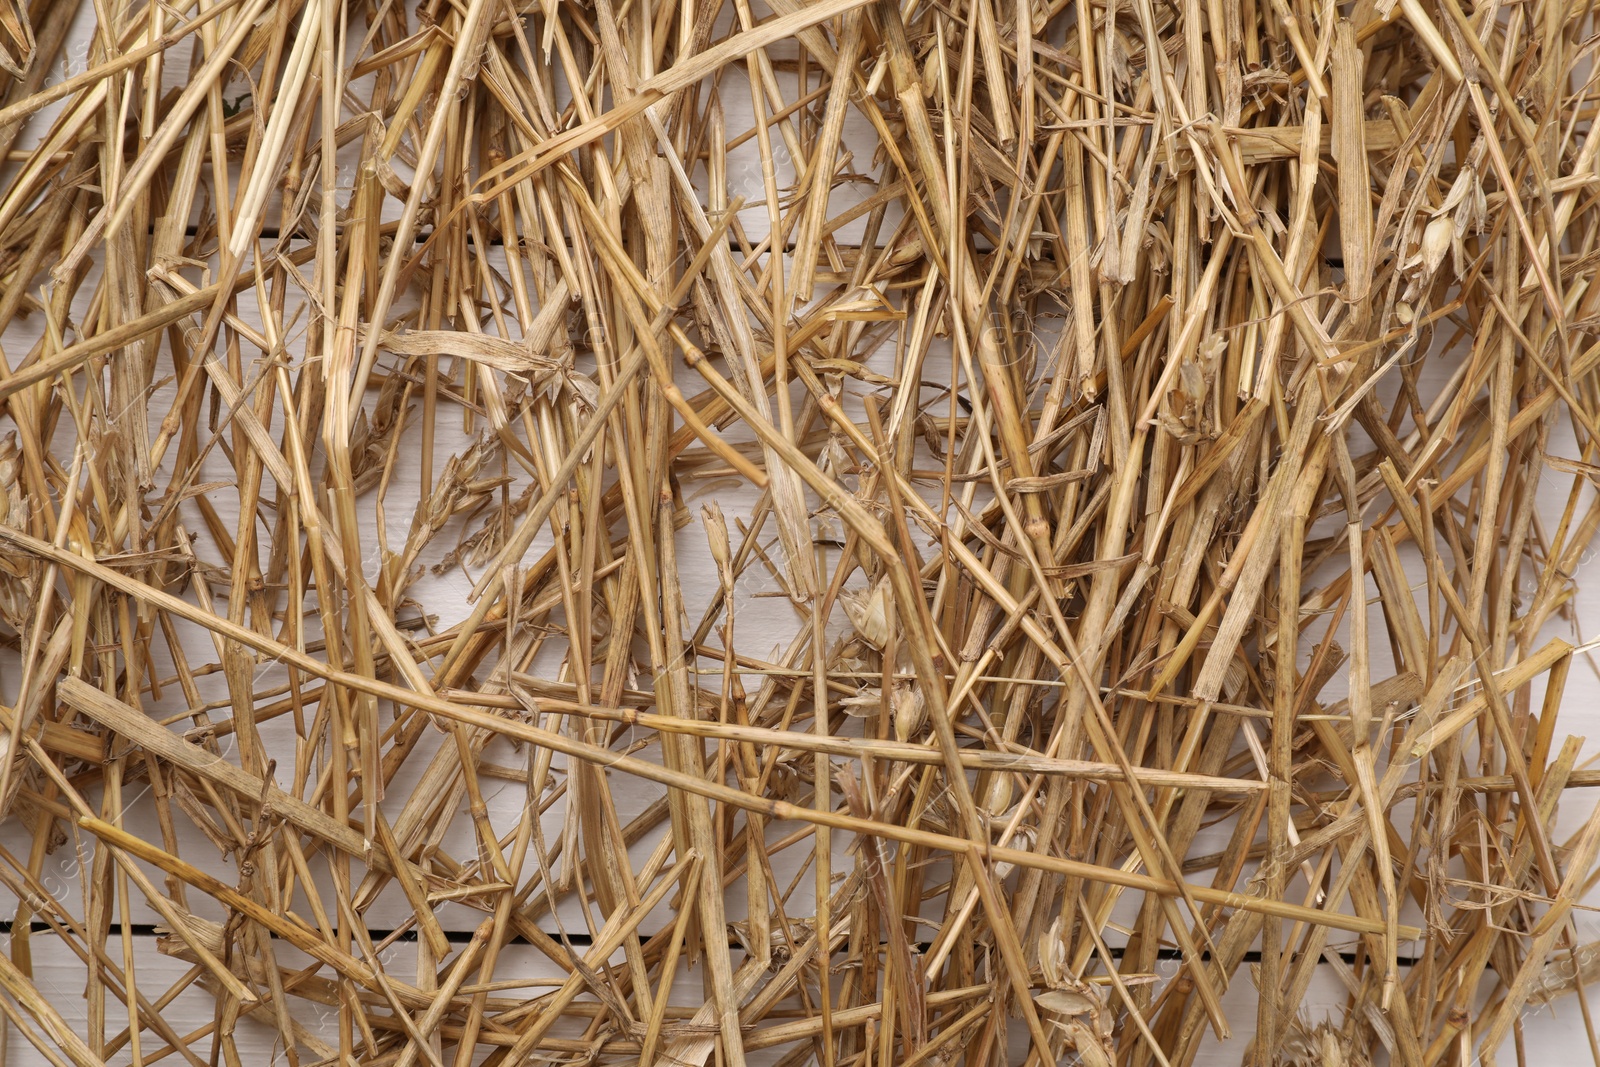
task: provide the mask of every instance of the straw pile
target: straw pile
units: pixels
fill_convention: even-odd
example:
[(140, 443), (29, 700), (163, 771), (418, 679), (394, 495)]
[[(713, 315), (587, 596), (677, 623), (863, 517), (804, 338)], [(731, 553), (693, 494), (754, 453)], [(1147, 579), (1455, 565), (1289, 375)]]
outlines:
[(1531, 1039), (1556, 998), (1589, 1021), (1581, 982), (1600, 962), (1578, 922), (1600, 843), (1581, 746), (1556, 721), (1590, 664), (1573, 586), (1600, 519), (1600, 248), (1590, 6), (1558, 0), (764, 0), (343, 0), (8, 0), (0, 6), (0, 339), (0, 632), (8, 648), (0, 723), (0, 869), (11, 936), (0, 958), (0, 1012), (24, 1063), (373, 1064), (1189, 1064), (1214, 1040), (1225, 1062), (1463, 1064)]

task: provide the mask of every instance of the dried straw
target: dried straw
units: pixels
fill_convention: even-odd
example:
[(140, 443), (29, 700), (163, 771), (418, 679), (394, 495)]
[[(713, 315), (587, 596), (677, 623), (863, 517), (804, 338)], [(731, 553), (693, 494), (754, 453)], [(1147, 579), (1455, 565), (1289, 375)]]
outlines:
[(1600, 848), (1599, 774), (1557, 727), (1572, 670), (1594, 673), (1574, 587), (1600, 523), (1600, 206), (1591, 6), (1547, 0), (1183, 0), (692, 2), (513, 0), (0, 0), (0, 668), (0, 870), (11, 941), (0, 957), (0, 1028), (15, 1053), (52, 1064), (488, 1064), (1191, 1064), (1213, 1040), (1231, 1062), (1444, 1065), (1523, 1055), (1545, 1004), (1572, 999), (1600, 1064), (1585, 988), (1600, 970), (1582, 918)]

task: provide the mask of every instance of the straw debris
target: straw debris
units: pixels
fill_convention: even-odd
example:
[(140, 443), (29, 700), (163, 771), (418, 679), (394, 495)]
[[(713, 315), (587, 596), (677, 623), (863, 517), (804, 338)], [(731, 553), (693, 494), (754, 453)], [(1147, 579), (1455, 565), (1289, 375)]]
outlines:
[(1600, 952), (1585, 914), (1600, 855), (1599, 777), (1561, 716), (1599, 679), (1579, 590), (1600, 524), (1600, 171), (1593, 11), (1556, 0), (948, 0), (424, 0), (0, 0), (0, 910), (0, 1043), (47, 1064), (649, 1064), (1192, 1064), (1210, 1042), (1236, 1062), (1440, 1065), (1522, 1057), (1551, 1004), (1589, 1021)]

